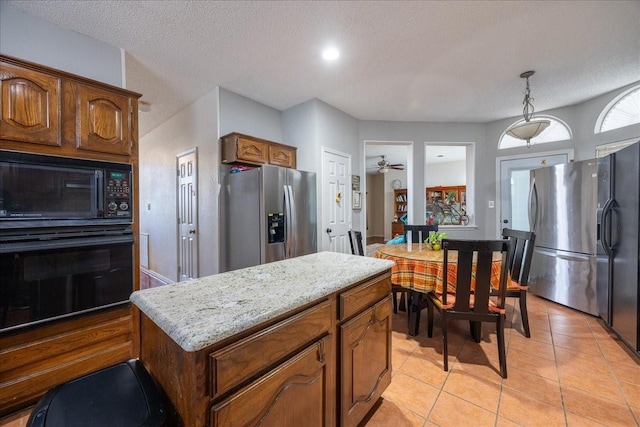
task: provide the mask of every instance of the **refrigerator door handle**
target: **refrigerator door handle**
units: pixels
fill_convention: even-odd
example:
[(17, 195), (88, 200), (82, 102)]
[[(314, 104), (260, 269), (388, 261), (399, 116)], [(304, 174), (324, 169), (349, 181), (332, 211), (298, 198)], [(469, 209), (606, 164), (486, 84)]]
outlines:
[(287, 185), (287, 190), (289, 194), (289, 221), (290, 225), (289, 234), (289, 239), (291, 244), (289, 246), (289, 252), (286, 258), (290, 258), (294, 257), (297, 252), (298, 241), (297, 243), (298, 236), (296, 236), (294, 232), (297, 228), (295, 212), (296, 212), (296, 207), (295, 198), (293, 192), (292, 186)]
[[(537, 226), (538, 216), (538, 194), (536, 185), (534, 177), (531, 183), (529, 194), (529, 207), (528, 211), (530, 230), (533, 232), (535, 232)], [(535, 210), (533, 205), (535, 200)]]
[(284, 203), (285, 225), (284, 252), (284, 257), (285, 259), (290, 257), (291, 248), (292, 242), (292, 235), (291, 212), (290, 208), (291, 204), (290, 199), (290, 194), (288, 190), (289, 186), (287, 185), (283, 185), (284, 197)]
[(601, 239), (603, 248), (608, 257), (612, 257), (613, 254), (611, 242), (612, 226), (611, 221), (607, 220), (612, 217), (613, 208), (616, 204), (615, 199), (608, 199), (603, 208), (602, 217), (601, 215), (602, 232)]

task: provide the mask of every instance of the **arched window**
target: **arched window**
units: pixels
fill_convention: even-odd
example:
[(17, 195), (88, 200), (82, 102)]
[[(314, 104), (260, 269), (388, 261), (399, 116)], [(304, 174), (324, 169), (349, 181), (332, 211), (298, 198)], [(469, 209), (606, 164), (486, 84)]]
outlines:
[[(572, 132), (568, 125), (563, 121), (555, 117), (546, 115), (536, 115), (535, 118), (544, 118), (550, 120), (550, 124), (548, 128), (543, 131), (540, 135), (532, 139), (530, 144), (534, 145), (568, 140), (572, 138)], [(521, 147), (526, 147), (526, 141), (520, 140), (507, 135), (505, 130), (500, 137), (498, 149), (503, 149)], [(510, 125), (507, 129), (524, 122), (524, 118)]]
[(600, 114), (596, 122), (594, 133), (599, 133), (635, 124), (640, 123), (640, 85), (631, 88), (614, 98), (603, 110)]

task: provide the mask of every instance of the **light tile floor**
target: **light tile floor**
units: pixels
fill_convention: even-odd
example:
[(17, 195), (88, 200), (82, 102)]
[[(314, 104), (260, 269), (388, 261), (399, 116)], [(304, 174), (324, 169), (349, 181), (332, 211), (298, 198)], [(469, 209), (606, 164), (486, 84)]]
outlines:
[(392, 383), (384, 393), (380, 405), (366, 423), (366, 427), (441, 426), (623, 426), (640, 426), (640, 362), (624, 349), (616, 338), (606, 330), (599, 319), (528, 294), (528, 306), (532, 338), (524, 338), (517, 299), (510, 299), (506, 334), (508, 378), (503, 380), (499, 374), (495, 325), (483, 324), (483, 338), (479, 344), (470, 339), (468, 322), (451, 322), (449, 338), (449, 372), (443, 371), (442, 341), (438, 315), (432, 339), (426, 338), (426, 309), (422, 312), (420, 336), (407, 336), (407, 321), (405, 312), (394, 315), (392, 343)]
[[(504, 380), (500, 377), (494, 326), (487, 324), (483, 326), (483, 339), (479, 344), (470, 339), (468, 322), (451, 323), (449, 345), (449, 372), (442, 370), (442, 340), (437, 316), (433, 339), (426, 338), (426, 309), (422, 314), (420, 336), (407, 336), (407, 321), (405, 312), (394, 315), (392, 346), (393, 377), (378, 407), (366, 423), (366, 427), (443, 426), (494, 426), (498, 427), (519, 426), (585, 426), (640, 426), (640, 362), (631, 356), (597, 319), (529, 294), (528, 303), (532, 337), (528, 339), (523, 336), (519, 309), (512, 306), (518, 300), (509, 300), (508, 320), (513, 319), (513, 328), (506, 329), (508, 378)], [(0, 419), (1, 427), (15, 427), (27, 425), (28, 410)]]

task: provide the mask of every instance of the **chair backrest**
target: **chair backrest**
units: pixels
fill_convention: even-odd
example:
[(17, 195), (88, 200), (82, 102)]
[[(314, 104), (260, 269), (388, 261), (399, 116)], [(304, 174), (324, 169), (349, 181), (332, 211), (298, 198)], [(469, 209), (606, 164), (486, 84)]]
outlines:
[[(444, 253), (443, 284), (446, 284), (449, 268), (449, 250), (457, 250), (457, 268), (454, 312), (468, 312), (472, 311), (477, 314), (488, 314), (489, 298), (492, 290), (491, 286), (493, 258), (494, 254), (498, 252), (502, 255), (496, 305), (500, 309), (504, 310), (508, 271), (511, 253), (510, 248), (511, 244), (510, 240), (457, 240), (443, 239), (442, 246)], [(473, 292), (474, 298), (474, 309), (470, 308), (470, 296)], [(443, 292), (443, 301), (446, 306), (447, 292)], [(475, 280), (472, 278), (475, 263)]]
[(412, 243), (420, 243), (420, 231), (422, 236), (422, 242), (429, 236), (429, 232), (433, 231), (436, 232), (438, 231), (438, 225), (409, 225), (405, 224), (404, 229), (405, 241), (407, 237), (407, 231), (411, 231), (411, 239)]
[(535, 233), (527, 231), (523, 231), (504, 228), (502, 231), (503, 238), (511, 240), (511, 263), (509, 266), (509, 270), (512, 280), (523, 286), (527, 286), (535, 242)]
[(362, 242), (362, 233), (358, 231), (350, 230), (348, 232), (352, 254), (357, 255), (364, 256), (364, 252)]

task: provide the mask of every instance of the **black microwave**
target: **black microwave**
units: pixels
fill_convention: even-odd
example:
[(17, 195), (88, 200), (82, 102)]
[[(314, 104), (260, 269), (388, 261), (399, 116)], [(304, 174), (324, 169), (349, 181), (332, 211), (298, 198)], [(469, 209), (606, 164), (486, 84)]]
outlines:
[(0, 151), (0, 222), (6, 225), (9, 223), (20, 224), (27, 221), (32, 226), (48, 225), (52, 222), (66, 224), (93, 222), (100, 220), (111, 222), (118, 220), (131, 223), (132, 215), (132, 168), (130, 164), (115, 163), (6, 151)]

